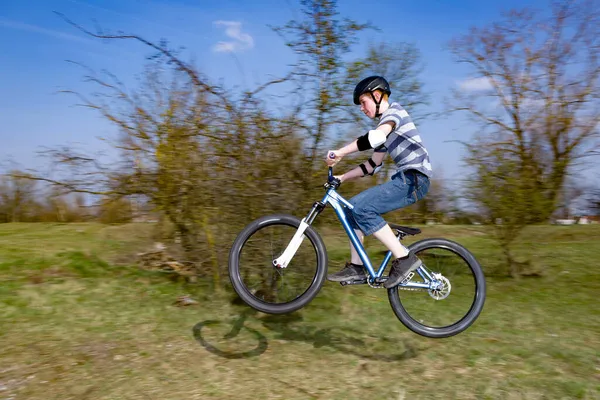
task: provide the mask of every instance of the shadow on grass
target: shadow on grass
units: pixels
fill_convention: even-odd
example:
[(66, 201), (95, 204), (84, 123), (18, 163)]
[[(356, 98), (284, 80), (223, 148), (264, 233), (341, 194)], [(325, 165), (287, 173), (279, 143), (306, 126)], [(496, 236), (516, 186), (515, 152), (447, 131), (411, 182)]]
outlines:
[(261, 323), (269, 331), (273, 332), (276, 340), (293, 341), (298, 341), (312, 344), (314, 348), (320, 348), (327, 347), (337, 352), (355, 355), (363, 359), (379, 361), (394, 362), (410, 359), (416, 357), (418, 353), (417, 348), (407, 340), (367, 334), (361, 330), (343, 326), (332, 326), (320, 327), (302, 323), (303, 319), (299, 312), (287, 315), (270, 315), (260, 318), (254, 317), (255, 311), (246, 311), (235, 318), (232, 322), (215, 320), (209, 320), (196, 324), (193, 329), (194, 338), (208, 351), (216, 355), (229, 359), (248, 358), (258, 356), (265, 352), (268, 347), (268, 340), (262, 333), (245, 325), (246, 320), (250, 318)]
[[(266, 351), (268, 347), (268, 342), (266, 337), (255, 329), (245, 326), (245, 322), (248, 317), (255, 313), (253, 310), (242, 312), (230, 325), (227, 321), (211, 320), (200, 322), (194, 326), (192, 330), (195, 339), (208, 351), (216, 355), (229, 359), (235, 359), (248, 358), (260, 355)], [(241, 337), (237, 337), (242, 333)]]
[(363, 359), (392, 362), (410, 359), (417, 356), (417, 348), (408, 341), (400, 339), (391, 339), (383, 335), (379, 336), (374, 336), (361, 330), (345, 326), (332, 326), (320, 327), (301, 323), (302, 317), (298, 313), (289, 315), (271, 315), (261, 318), (263, 326), (276, 334), (276, 339), (291, 341), (303, 341), (311, 344), (316, 348), (328, 347), (339, 352), (355, 355)]

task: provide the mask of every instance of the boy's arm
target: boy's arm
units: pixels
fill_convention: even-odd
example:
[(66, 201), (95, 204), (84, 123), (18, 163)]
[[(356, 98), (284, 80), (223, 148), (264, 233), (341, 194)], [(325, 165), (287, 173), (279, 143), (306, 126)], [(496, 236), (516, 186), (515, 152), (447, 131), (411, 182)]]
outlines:
[(354, 152), (367, 150), (378, 146), (381, 144), (385, 143), (387, 136), (393, 130), (394, 124), (392, 121), (381, 125), (375, 130), (370, 131), (366, 134), (360, 137), (349, 144), (337, 150), (329, 151), (328, 154), (333, 152), (335, 156), (327, 165), (333, 165), (341, 160), (345, 156)]
[(373, 175), (376, 168), (382, 165), (383, 158), (385, 157), (386, 152), (374, 152), (371, 158), (357, 167), (351, 170), (340, 176), (335, 176), (343, 182), (346, 181), (367, 175)]

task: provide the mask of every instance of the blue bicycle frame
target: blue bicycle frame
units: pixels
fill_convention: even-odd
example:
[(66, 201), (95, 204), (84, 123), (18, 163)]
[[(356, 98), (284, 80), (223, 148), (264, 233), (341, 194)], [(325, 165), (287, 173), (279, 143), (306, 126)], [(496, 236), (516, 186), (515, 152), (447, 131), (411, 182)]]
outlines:
[[(353, 209), (353, 205), (343, 198), (336, 190), (336, 185), (330, 185), (324, 197), (320, 202), (323, 206), (329, 204), (333, 207), (337, 216), (358, 254), (373, 281), (382, 277), (384, 271), (392, 256), (392, 252), (388, 251), (378, 270), (376, 272), (363, 246), (351, 225), (348, 221), (343, 208)], [(430, 289), (432, 283), (437, 281), (423, 266), (414, 271), (420, 275), (424, 282), (422, 283), (409, 281), (404, 283), (400, 285), (404, 287), (423, 289)], [(306, 219), (310, 225), (311, 221), (315, 216), (312, 211)], [(329, 172), (329, 182), (333, 180), (332, 171), (330, 167)]]

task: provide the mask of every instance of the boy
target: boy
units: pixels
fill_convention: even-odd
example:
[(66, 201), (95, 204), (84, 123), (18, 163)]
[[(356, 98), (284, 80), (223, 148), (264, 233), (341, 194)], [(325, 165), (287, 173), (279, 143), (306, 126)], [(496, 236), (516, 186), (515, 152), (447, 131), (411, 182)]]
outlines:
[[(372, 157), (364, 163), (340, 176), (336, 176), (341, 182), (363, 176), (372, 175), (380, 169), (385, 154), (389, 153), (396, 165), (396, 172), (389, 181), (366, 190), (351, 199), (350, 203), (354, 206), (353, 210), (345, 209), (348, 219), (362, 244), (365, 235), (373, 235), (392, 251), (395, 258), (388, 278), (384, 284), (384, 288), (391, 288), (402, 282), (410, 273), (421, 265), (421, 261), (399, 242), (391, 229), (380, 215), (412, 204), (424, 197), (428, 191), (432, 174), (428, 153), (421, 140), (419, 133), (407, 112), (396, 101), (390, 104), (388, 99), (391, 92), (388, 82), (382, 76), (372, 76), (362, 80), (356, 85), (353, 96), (354, 103), (360, 106), (360, 110), (371, 119), (380, 118), (377, 127), (346, 146), (337, 150), (329, 151), (326, 157), (326, 165), (333, 166), (345, 156), (354, 152), (375, 149)], [(339, 282), (366, 278), (364, 267), (355, 247), (350, 242), (351, 260), (340, 272), (328, 275), (327, 280)]]

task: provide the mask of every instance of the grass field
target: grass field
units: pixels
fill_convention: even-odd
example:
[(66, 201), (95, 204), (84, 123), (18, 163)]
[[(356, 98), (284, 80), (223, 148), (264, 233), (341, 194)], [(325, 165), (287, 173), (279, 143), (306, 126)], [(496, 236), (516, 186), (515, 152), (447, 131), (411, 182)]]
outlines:
[[(141, 225), (110, 227), (94, 224), (0, 224), (0, 399), (518, 399), (600, 399), (600, 226), (537, 226), (527, 229), (517, 254), (531, 254), (543, 275), (516, 280), (488, 275), (487, 301), (481, 316), (472, 327), (460, 335), (445, 339), (428, 339), (408, 331), (394, 316), (384, 290), (374, 290), (365, 286), (345, 287), (327, 282), (316, 299), (303, 310), (287, 316), (276, 317), (250, 311), (248, 307), (231, 301), (234, 296), (226, 290), (214, 294), (203, 283), (193, 284), (170, 280), (164, 274), (139, 270), (132, 264), (132, 256), (149, 244), (150, 236)], [(500, 253), (481, 226), (427, 226), (423, 235), (448, 237), (470, 248), (487, 272), (495, 270), (503, 263)], [(329, 250), (330, 270), (337, 270), (348, 254), (347, 243), (336, 231), (324, 236)], [(182, 294), (189, 294), (200, 304), (179, 308), (172, 303)], [(375, 255), (379, 248), (371, 240), (369, 249)]]

